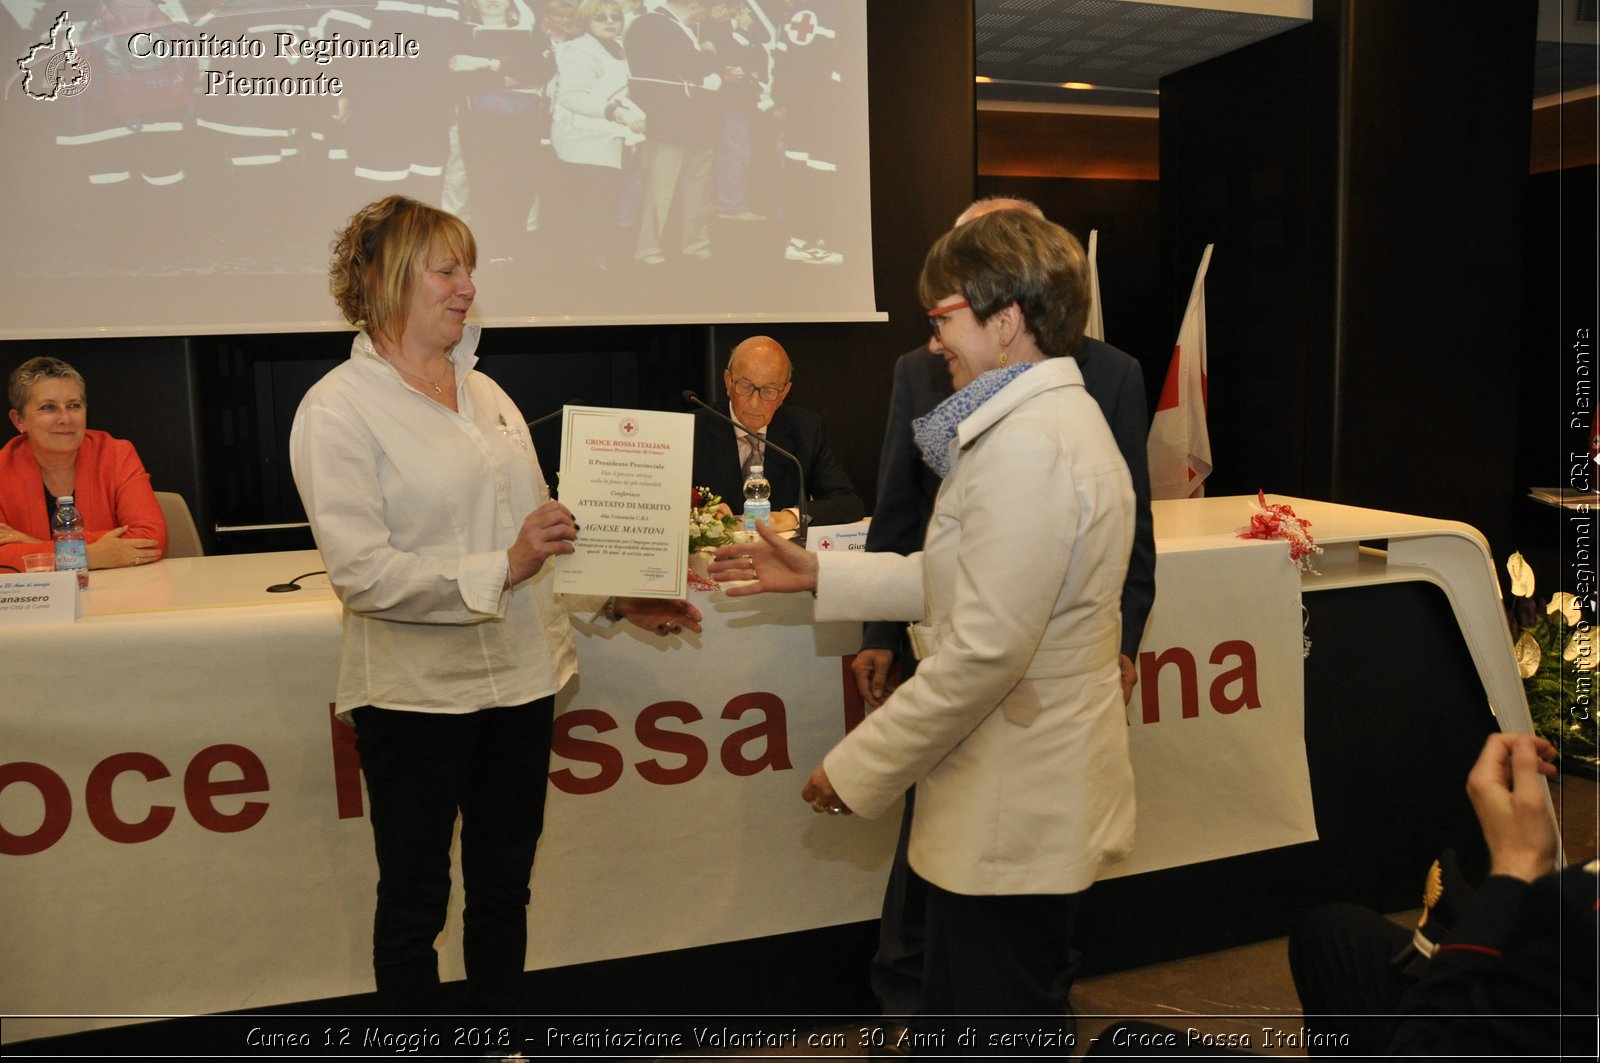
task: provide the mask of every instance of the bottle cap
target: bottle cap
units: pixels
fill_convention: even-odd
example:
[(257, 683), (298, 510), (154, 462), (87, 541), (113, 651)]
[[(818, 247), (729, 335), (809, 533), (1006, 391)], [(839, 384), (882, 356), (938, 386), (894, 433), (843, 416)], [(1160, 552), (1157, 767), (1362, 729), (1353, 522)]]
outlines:
[(750, 468), (749, 478), (752, 478), (762, 476), (764, 472), (764, 465), (752, 464)]

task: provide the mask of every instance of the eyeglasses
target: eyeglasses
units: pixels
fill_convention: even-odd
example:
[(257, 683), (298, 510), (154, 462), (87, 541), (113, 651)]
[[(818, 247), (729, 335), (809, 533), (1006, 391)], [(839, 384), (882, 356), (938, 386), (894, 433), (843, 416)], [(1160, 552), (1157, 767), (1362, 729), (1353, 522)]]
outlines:
[(927, 314), (929, 324), (932, 334), (937, 337), (948, 316), (956, 311), (966, 308), (970, 308), (970, 302), (963, 300), (950, 305), (939, 307)]
[(758, 392), (762, 400), (769, 402), (775, 402), (783, 393), (785, 386), (769, 386), (759, 387), (742, 378), (733, 381), (732, 388), (735, 394), (743, 398), (747, 398)]

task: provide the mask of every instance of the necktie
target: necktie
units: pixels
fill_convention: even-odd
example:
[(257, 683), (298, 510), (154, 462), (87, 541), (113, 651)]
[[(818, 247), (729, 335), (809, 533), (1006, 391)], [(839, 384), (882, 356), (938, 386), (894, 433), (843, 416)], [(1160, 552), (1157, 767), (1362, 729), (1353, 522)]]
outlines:
[(758, 434), (742, 436), (742, 447), (744, 454), (744, 459), (742, 463), (742, 472), (745, 479), (749, 478), (753, 466), (764, 465), (762, 453), (763, 449), (763, 438)]

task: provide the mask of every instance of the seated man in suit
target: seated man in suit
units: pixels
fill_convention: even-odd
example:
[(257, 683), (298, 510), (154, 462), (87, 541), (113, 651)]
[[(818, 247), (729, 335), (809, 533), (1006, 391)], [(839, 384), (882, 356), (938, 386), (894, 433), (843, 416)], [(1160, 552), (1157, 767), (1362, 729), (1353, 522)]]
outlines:
[(751, 464), (761, 464), (771, 485), (772, 527), (779, 532), (798, 527), (800, 478), (792, 460), (774, 451), (763, 455), (765, 439), (797, 456), (803, 467), (810, 523), (818, 525), (849, 523), (864, 517), (864, 503), (826, 441), (822, 417), (806, 409), (783, 405), (793, 381), (790, 361), (782, 346), (767, 336), (748, 337), (735, 348), (722, 377), (732, 418), (759, 439), (753, 440), (702, 410), (695, 415), (694, 482), (719, 494), (734, 513), (742, 510), (745, 473)]

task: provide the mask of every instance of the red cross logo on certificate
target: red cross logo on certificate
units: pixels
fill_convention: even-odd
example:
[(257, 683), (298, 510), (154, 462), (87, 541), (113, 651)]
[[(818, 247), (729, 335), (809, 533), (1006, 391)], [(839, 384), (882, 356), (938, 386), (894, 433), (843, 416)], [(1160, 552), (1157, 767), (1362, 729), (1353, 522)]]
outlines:
[(816, 31), (816, 17), (811, 10), (801, 10), (786, 24), (786, 34), (793, 43), (803, 46), (809, 44)]
[(632, 436), (636, 434), (639, 427), (636, 421), (631, 418), (624, 418), (619, 424), (619, 430), (625, 436)]
[(818, 545), (820, 550), (825, 551), (831, 550), (832, 546), (831, 539), (823, 538)]

